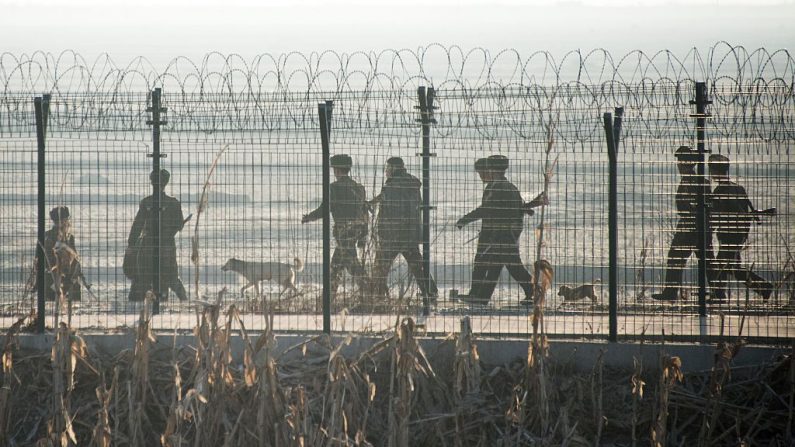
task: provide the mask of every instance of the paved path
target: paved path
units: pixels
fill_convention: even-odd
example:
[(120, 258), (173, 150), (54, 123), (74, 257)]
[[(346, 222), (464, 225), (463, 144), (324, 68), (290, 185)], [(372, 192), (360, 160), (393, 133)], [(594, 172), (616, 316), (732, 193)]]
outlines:
[[(725, 315), (722, 320), (718, 314), (702, 319), (695, 315), (667, 314), (632, 314), (618, 316), (618, 335), (639, 339), (642, 333), (649, 337), (664, 335), (671, 337), (692, 337), (694, 341), (700, 336), (738, 335), (742, 324), (742, 335), (748, 337), (774, 338), (784, 340), (795, 338), (795, 318), (791, 315)], [(459, 310), (432, 314), (428, 317), (412, 316), (430, 334), (444, 334), (458, 331), (462, 316), (469, 315), (474, 333), (522, 337), (532, 333), (531, 318), (525, 313), (500, 311), (487, 313), (467, 312)], [(554, 313), (544, 317), (545, 331), (551, 335), (579, 337), (606, 338), (608, 331), (608, 315), (601, 313)], [(398, 317), (394, 315), (356, 315), (336, 314), (331, 317), (332, 330), (338, 332), (379, 333), (388, 331), (395, 326)], [(85, 330), (97, 329), (110, 331), (134, 327), (139, 316), (134, 313), (119, 314), (77, 315), (72, 317), (71, 326)], [(321, 314), (278, 314), (273, 316), (273, 329), (283, 332), (321, 332), (323, 327), (323, 319)], [(190, 330), (196, 325), (196, 315), (188, 313), (164, 313), (153, 318), (153, 328), (161, 331)], [(266, 318), (261, 314), (247, 314), (240, 316), (247, 329), (257, 331), (266, 327)], [(9, 327), (16, 319), (12, 317), (0, 317), (1, 327)], [(53, 317), (49, 317), (47, 325), (52, 326)]]

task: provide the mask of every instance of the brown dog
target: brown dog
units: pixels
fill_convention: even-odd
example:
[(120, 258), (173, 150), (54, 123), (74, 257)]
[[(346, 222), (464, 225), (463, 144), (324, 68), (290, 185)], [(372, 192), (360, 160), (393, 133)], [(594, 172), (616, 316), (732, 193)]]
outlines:
[(573, 288), (565, 285), (560, 286), (558, 296), (563, 297), (563, 303), (579, 301), (587, 298), (591, 299), (592, 304), (595, 304), (598, 298), (596, 294), (595, 295), (594, 285), (602, 282), (598, 279), (590, 284), (584, 284)]
[(281, 294), (288, 289), (292, 289), (293, 293), (298, 291), (295, 285), (295, 273), (303, 270), (303, 264), (299, 258), (294, 258), (294, 264), (281, 263), (275, 262), (255, 262), (245, 261), (234, 258), (230, 258), (221, 269), (224, 271), (232, 271), (244, 276), (248, 283), (241, 288), (241, 297), (245, 295), (245, 291), (249, 288), (254, 287), (258, 298), (260, 294), (259, 282), (266, 280), (277, 283), (282, 286)]

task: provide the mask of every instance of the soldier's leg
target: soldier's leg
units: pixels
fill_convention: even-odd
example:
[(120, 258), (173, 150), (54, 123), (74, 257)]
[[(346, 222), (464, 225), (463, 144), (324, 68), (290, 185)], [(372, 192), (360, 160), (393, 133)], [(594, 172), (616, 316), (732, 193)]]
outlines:
[(504, 265), (500, 256), (491, 254), (491, 256), (487, 256), (486, 260), (488, 264), (478, 292), (478, 297), (486, 301), (490, 301), (497, 284)]
[(662, 293), (658, 294), (653, 294), (651, 298), (671, 301), (678, 299), (679, 289), (681, 285), (683, 274), (683, 270), (689, 257), (693, 254), (697, 240), (696, 233), (691, 231), (683, 231), (679, 230), (674, 235), (667, 256), (667, 265), (665, 273), (664, 286)]
[(388, 292), (388, 275), (395, 258), (397, 257), (398, 251), (393, 245), (387, 242), (382, 242), (376, 253), (375, 262), (373, 267), (372, 282), (373, 291), (376, 296), (386, 296)]
[(711, 264), (712, 265), (708, 272), (710, 281), (710, 285), (713, 297), (718, 300), (722, 300), (726, 298), (726, 291), (728, 284), (728, 276), (732, 269), (733, 260), (735, 256), (728, 244), (721, 242), (715, 258)]
[(186, 290), (180, 278), (178, 277), (174, 277), (169, 281), (168, 288), (174, 291), (180, 301), (185, 301), (188, 299)]
[(533, 300), (533, 278), (531, 274), (524, 265), (521, 259), (517, 245), (515, 252), (510, 254), (506, 260), (506, 266), (509, 273), (520, 286), (524, 293), (527, 300)]
[(332, 300), (336, 297), (337, 292), (345, 267), (343, 260), (343, 255), (339, 245), (334, 249), (331, 260), (330, 267), (330, 293)]
[(342, 251), (342, 255), (343, 263), (355, 281), (363, 291), (369, 288), (367, 284), (367, 275), (361, 261), (358, 257), (355, 242), (351, 241), (347, 246), (343, 247), (338, 246), (337, 249)]
[(81, 301), (82, 293), (82, 289), (81, 284), (78, 279), (74, 281), (70, 281), (70, 286), (68, 290), (67, 298), (71, 301)]
[(429, 272), (425, 272), (423, 259), (418, 246), (414, 245), (412, 246), (408, 246), (401, 251), (402, 254), (408, 264), (409, 270), (416, 280), (421, 293), (426, 296), (438, 296), (438, 290), (435, 282), (432, 276)]
[(488, 245), (479, 242), (473, 262), (473, 267), (471, 275), (471, 282), (470, 289), (468, 296), (475, 298), (480, 298), (484, 282), (489, 270), (490, 265), (490, 261), (487, 253)]
[(741, 234), (730, 236), (726, 244), (728, 253), (726, 257), (730, 257), (728, 271), (738, 280), (757, 293), (765, 300), (769, 299), (774, 287), (772, 284), (759, 275), (742, 265), (741, 252), (748, 236)]
[(144, 301), (145, 295), (150, 289), (151, 284), (147, 284), (145, 281), (139, 280), (133, 280), (128, 296), (128, 301), (139, 302)]

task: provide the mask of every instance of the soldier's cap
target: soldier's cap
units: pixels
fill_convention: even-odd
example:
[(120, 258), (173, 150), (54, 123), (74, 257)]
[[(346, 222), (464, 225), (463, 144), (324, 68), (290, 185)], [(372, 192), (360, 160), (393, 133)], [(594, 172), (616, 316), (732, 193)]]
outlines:
[(730, 165), (730, 159), (724, 155), (720, 154), (711, 154), (709, 157), (709, 170), (714, 173), (728, 173)]
[(509, 160), (506, 156), (502, 155), (492, 155), (488, 157), (491, 170), (501, 171), (503, 172), (507, 170), (509, 166)]
[(404, 169), (405, 169), (405, 165), (404, 160), (400, 157), (390, 157), (390, 158), (386, 160), (386, 165), (393, 168)]
[(50, 214), (51, 219), (55, 222), (59, 222), (70, 217), (69, 207), (64, 206), (58, 206), (51, 209)]
[(329, 160), (330, 166), (333, 168), (345, 168), (350, 169), (352, 166), (352, 160), (350, 156), (346, 154), (339, 154), (332, 156)]
[(675, 152), (675, 156), (679, 161), (684, 162), (696, 163), (699, 159), (698, 153), (689, 146), (685, 146), (683, 145), (678, 148)]
[(474, 170), (477, 172), (487, 171), (491, 169), (490, 166), (490, 162), (488, 158), (481, 158), (477, 160), (476, 160), (474, 164)]
[(170, 172), (165, 169), (160, 169), (159, 173), (153, 170), (150, 174), (150, 182), (154, 185), (165, 185), (169, 182), (170, 178)]

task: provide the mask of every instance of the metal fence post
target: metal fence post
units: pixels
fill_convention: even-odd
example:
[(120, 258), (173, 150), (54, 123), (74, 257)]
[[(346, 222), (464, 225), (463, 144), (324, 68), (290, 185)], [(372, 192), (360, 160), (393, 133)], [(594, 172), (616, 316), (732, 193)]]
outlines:
[(712, 102), (707, 99), (707, 87), (705, 82), (696, 82), (695, 89), (696, 99), (689, 102), (696, 105), (696, 113), (689, 116), (696, 118), (696, 138), (698, 159), (697, 160), (697, 177), (702, 183), (702, 187), (698, 189), (697, 197), (696, 226), (698, 237), (697, 249), (699, 250), (698, 263), (698, 310), (699, 316), (703, 317), (707, 316), (706, 303), (707, 275), (707, 245), (711, 243), (708, 229), (706, 203), (706, 195), (709, 184), (706, 178), (705, 157), (707, 151), (705, 147), (706, 133), (706, 118), (710, 116), (706, 111), (706, 106)]
[(46, 165), (45, 160), (46, 150), (46, 124), (48, 117), (50, 95), (34, 98), (34, 106), (37, 140), (37, 181), (38, 185), (37, 200), (38, 227), (36, 252), (37, 256), (37, 309), (36, 330), (39, 334), (45, 331), (45, 300), (46, 294), (45, 279), (47, 264), (46, 254), (44, 250), (44, 244), (46, 228)]
[[(153, 285), (155, 297), (152, 309), (152, 314), (156, 315), (160, 312), (161, 290), (161, 275), (160, 266), (161, 244), (161, 223), (162, 192), (164, 185), (153, 185), (153, 193), (155, 201), (155, 214), (154, 218), (156, 222), (154, 240), (157, 240), (152, 263), (155, 272)], [(147, 124), (152, 126), (152, 154), (148, 154), (152, 159), (152, 170), (159, 176), (161, 158), (165, 158), (167, 154), (162, 154), (160, 150), (160, 136), (161, 126), (168, 123), (161, 119), (161, 114), (167, 110), (161, 106), (161, 88), (156, 88), (151, 92), (152, 106), (146, 110), (152, 113), (152, 119), (147, 121)]]
[(322, 200), (323, 222), (322, 236), (323, 240), (323, 292), (322, 296), (323, 318), (323, 332), (327, 334), (331, 334), (331, 325), (330, 312), (331, 308), (330, 271), (331, 254), (330, 249), (330, 229), (331, 225), (330, 210), (330, 140), (329, 128), (330, 114), (333, 103), (330, 101), (318, 105), (319, 120), (321, 137), (322, 154), (323, 188)]
[[(610, 342), (617, 342), (617, 296), (618, 244), (617, 193), (617, 160), (616, 127), (620, 125), (620, 120), (617, 116), (617, 123), (614, 123), (612, 114), (608, 112), (603, 115), (605, 135), (607, 142), (609, 169), (608, 208), (609, 266), (609, 331), (608, 338)], [(618, 116), (619, 109), (616, 110)]]
[(426, 273), (425, 283), (425, 289), (427, 293), (423, 295), (423, 315), (430, 315), (430, 298), (428, 295), (431, 290), (430, 255), (431, 251), (430, 246), (430, 213), (433, 208), (430, 205), (430, 158), (435, 155), (430, 152), (430, 125), (437, 123), (433, 117), (434, 104), (433, 104), (435, 93), (434, 88), (418, 87), (419, 108), (421, 113), (420, 121), (422, 129), (422, 153), (417, 155), (422, 155), (422, 196), (423, 200), (422, 209), (423, 210), (422, 221), (423, 259), (423, 268)]

